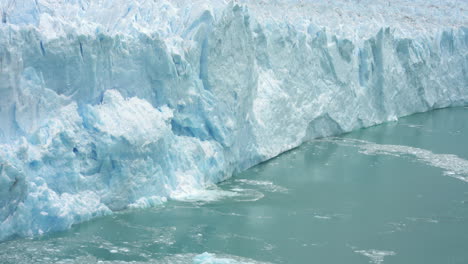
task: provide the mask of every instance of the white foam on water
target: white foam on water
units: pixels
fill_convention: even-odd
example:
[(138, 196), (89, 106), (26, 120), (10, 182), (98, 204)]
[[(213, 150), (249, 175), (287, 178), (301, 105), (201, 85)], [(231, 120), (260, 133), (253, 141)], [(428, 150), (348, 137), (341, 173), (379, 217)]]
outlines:
[(100, 260), (92, 256), (88, 256), (80, 257), (74, 259), (70, 259), (60, 260), (54, 263), (63, 264), (89, 264), (93, 263), (108, 264), (125, 264), (129, 263), (136, 264), (191, 264), (189, 263), (198, 264), (266, 264), (266, 262), (260, 262), (253, 260), (236, 256), (230, 255), (219, 255), (206, 252), (200, 254), (177, 254), (159, 259), (153, 259), (146, 261), (131, 261), (131, 262), (115, 260), (109, 261)]
[(427, 165), (439, 168), (443, 170), (443, 174), (463, 181), (468, 183), (468, 160), (463, 159), (453, 154), (437, 154), (425, 149), (401, 145), (379, 144), (362, 140), (352, 139), (345, 139), (335, 138), (330, 140), (341, 145), (346, 145), (360, 148), (360, 153), (367, 155), (388, 155), (397, 157), (406, 156), (414, 157), (416, 161), (422, 162)]
[(212, 189), (203, 189), (192, 191), (188, 193), (176, 193), (171, 196), (171, 198), (178, 201), (187, 202), (213, 202), (221, 200), (226, 198), (239, 196), (240, 194), (234, 191), (228, 191), (217, 188)]
[[(125, 264), (129, 263), (136, 264), (228, 264), (264, 264), (269, 263), (233, 255), (221, 253), (210, 253), (206, 252), (201, 254), (191, 253), (164, 255), (160, 252), (153, 252), (147, 248), (148, 244), (153, 242), (160, 243), (167, 243), (164, 241), (158, 241), (162, 239), (172, 239), (173, 228), (169, 228), (168, 233), (160, 236), (156, 237), (158, 232), (149, 232), (148, 237), (144, 237), (141, 241), (125, 242), (117, 244), (97, 236), (89, 237), (89, 240), (85, 242), (79, 237), (54, 238), (45, 241), (41, 240), (15, 240), (5, 242), (0, 249), (0, 255), (1, 263), (36, 263), (79, 264), (94, 264), (98, 263), (107, 264)], [(92, 248), (97, 250), (107, 252), (112, 255), (113, 260), (107, 260), (105, 256), (97, 257), (87, 251)], [(139, 261), (124, 261), (123, 259), (133, 259), (138, 256)], [(265, 243), (265, 247), (273, 250), (274, 246)], [(256, 238), (244, 237), (244, 239), (258, 239)], [(160, 228), (159, 231), (167, 231)], [(74, 246), (79, 244), (79, 248)]]
[(399, 124), (400, 126), (404, 126), (412, 128), (416, 128), (418, 129), (423, 128), (423, 125), (408, 124)]
[(244, 202), (252, 202), (257, 201), (263, 198), (265, 195), (261, 192), (257, 190), (252, 189), (234, 188), (232, 190), (240, 194), (238, 197), (234, 198), (235, 201)]
[[(171, 195), (171, 199), (178, 201), (185, 202), (210, 203), (220, 201), (227, 199), (234, 201), (243, 202), (251, 202), (256, 201), (262, 199), (265, 195), (261, 191), (249, 188), (242, 188), (238, 186), (235, 186), (227, 190), (222, 189), (216, 186), (212, 186), (208, 189), (202, 189), (192, 190), (186, 193), (181, 192), (177, 192)], [(272, 186), (267, 186), (272, 193), (274, 188), (281, 190), (279, 186), (273, 186), (273, 183)]]
[(315, 215), (314, 218), (319, 219), (328, 220), (332, 218), (329, 216)]
[(276, 185), (273, 183), (269, 181), (252, 180), (246, 179), (236, 179), (235, 181), (240, 183), (245, 184), (256, 186), (266, 191), (271, 192), (287, 193), (288, 191), (288, 189), (284, 187)]
[(411, 217), (407, 217), (406, 219), (413, 222), (422, 222), (435, 224), (439, 223), (439, 220), (430, 218), (423, 218)]

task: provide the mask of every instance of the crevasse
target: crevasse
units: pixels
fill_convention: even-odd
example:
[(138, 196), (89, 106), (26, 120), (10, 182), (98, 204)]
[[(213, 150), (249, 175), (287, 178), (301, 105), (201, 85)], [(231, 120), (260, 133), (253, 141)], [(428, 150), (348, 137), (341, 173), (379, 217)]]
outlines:
[(221, 1), (149, 1), (27, 0), (21, 1), (5, 0), (0, 6), (0, 241), (16, 235), (25, 236), (69, 228), (73, 224), (130, 207), (154, 206), (168, 199), (182, 199), (247, 168), (297, 146), (307, 140), (370, 126), (418, 112), (468, 103), (468, 52), (467, 3), (463, 1), (332, 1), (242, 1), (225, 3)]

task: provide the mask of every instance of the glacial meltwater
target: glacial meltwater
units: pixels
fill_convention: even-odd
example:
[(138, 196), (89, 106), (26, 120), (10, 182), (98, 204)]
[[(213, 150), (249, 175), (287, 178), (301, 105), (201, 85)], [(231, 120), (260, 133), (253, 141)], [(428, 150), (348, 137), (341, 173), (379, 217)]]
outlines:
[(353, 132), (345, 135), (315, 140), (237, 175), (205, 192), (184, 201), (169, 201), (155, 208), (129, 210), (73, 226), (71, 230), (31, 238), (10, 240), (0, 244), (0, 263), (322, 263), (425, 263), (468, 263), (468, 108), (451, 108), (414, 115), (389, 123)]

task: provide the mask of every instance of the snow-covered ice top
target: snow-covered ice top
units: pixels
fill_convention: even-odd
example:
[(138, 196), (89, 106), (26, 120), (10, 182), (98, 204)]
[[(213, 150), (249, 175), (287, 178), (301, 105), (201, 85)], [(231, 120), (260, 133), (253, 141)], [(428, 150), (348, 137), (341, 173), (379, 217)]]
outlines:
[[(306, 32), (311, 24), (322, 27), (339, 36), (357, 39), (370, 36), (380, 28), (392, 26), (402, 36), (414, 37), (415, 34), (433, 33), (443, 29), (456, 28), (468, 25), (468, 2), (464, 0), (393, 0), (339, 0), (335, 1), (325, 0), (240, 0), (235, 2), (248, 7), (255, 18), (263, 23), (287, 24)], [(95, 34), (100, 31), (109, 34), (133, 34), (141, 32), (151, 33), (156, 32), (162, 37), (178, 36), (207, 10), (218, 16), (229, 1), (217, 0), (175, 0), (171, 1), (161, 0), (98, 0), (66, 0), (62, 1), (52, 0), (4, 0), (1, 5), (4, 20), (8, 23), (18, 25), (35, 25), (47, 37), (63, 36), (72, 31), (78, 34)]]
[(297, 146), (309, 139), (331, 135), (377, 124), (416, 112), (468, 103), (468, 49), (467, 2), (454, 0), (440, 1), (240, 1), (236, 2), (189, 0), (160, 1), (96, 0), (1, 0), (0, 8), (0, 240), (16, 235), (32, 235), (69, 228), (73, 224), (122, 209), (158, 205), (169, 199), (195, 199), (199, 197), (218, 197), (212, 192), (203, 194), (205, 188), (247, 168)]

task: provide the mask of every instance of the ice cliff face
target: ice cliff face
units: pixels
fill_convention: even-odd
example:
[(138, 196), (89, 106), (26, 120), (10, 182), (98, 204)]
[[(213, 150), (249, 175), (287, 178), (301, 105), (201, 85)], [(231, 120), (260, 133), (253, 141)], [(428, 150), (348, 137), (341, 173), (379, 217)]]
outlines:
[(73, 0), (2, 0), (0, 7), (0, 240), (16, 235), (24, 236), (68, 228), (73, 224), (129, 207), (151, 206), (163, 202), (168, 198), (181, 199), (231, 175), (297, 146), (308, 139), (340, 133), (380, 123), (413, 113), (468, 103), (468, 5), (466, 1), (244, 1), (238, 3), (217, 1)]

